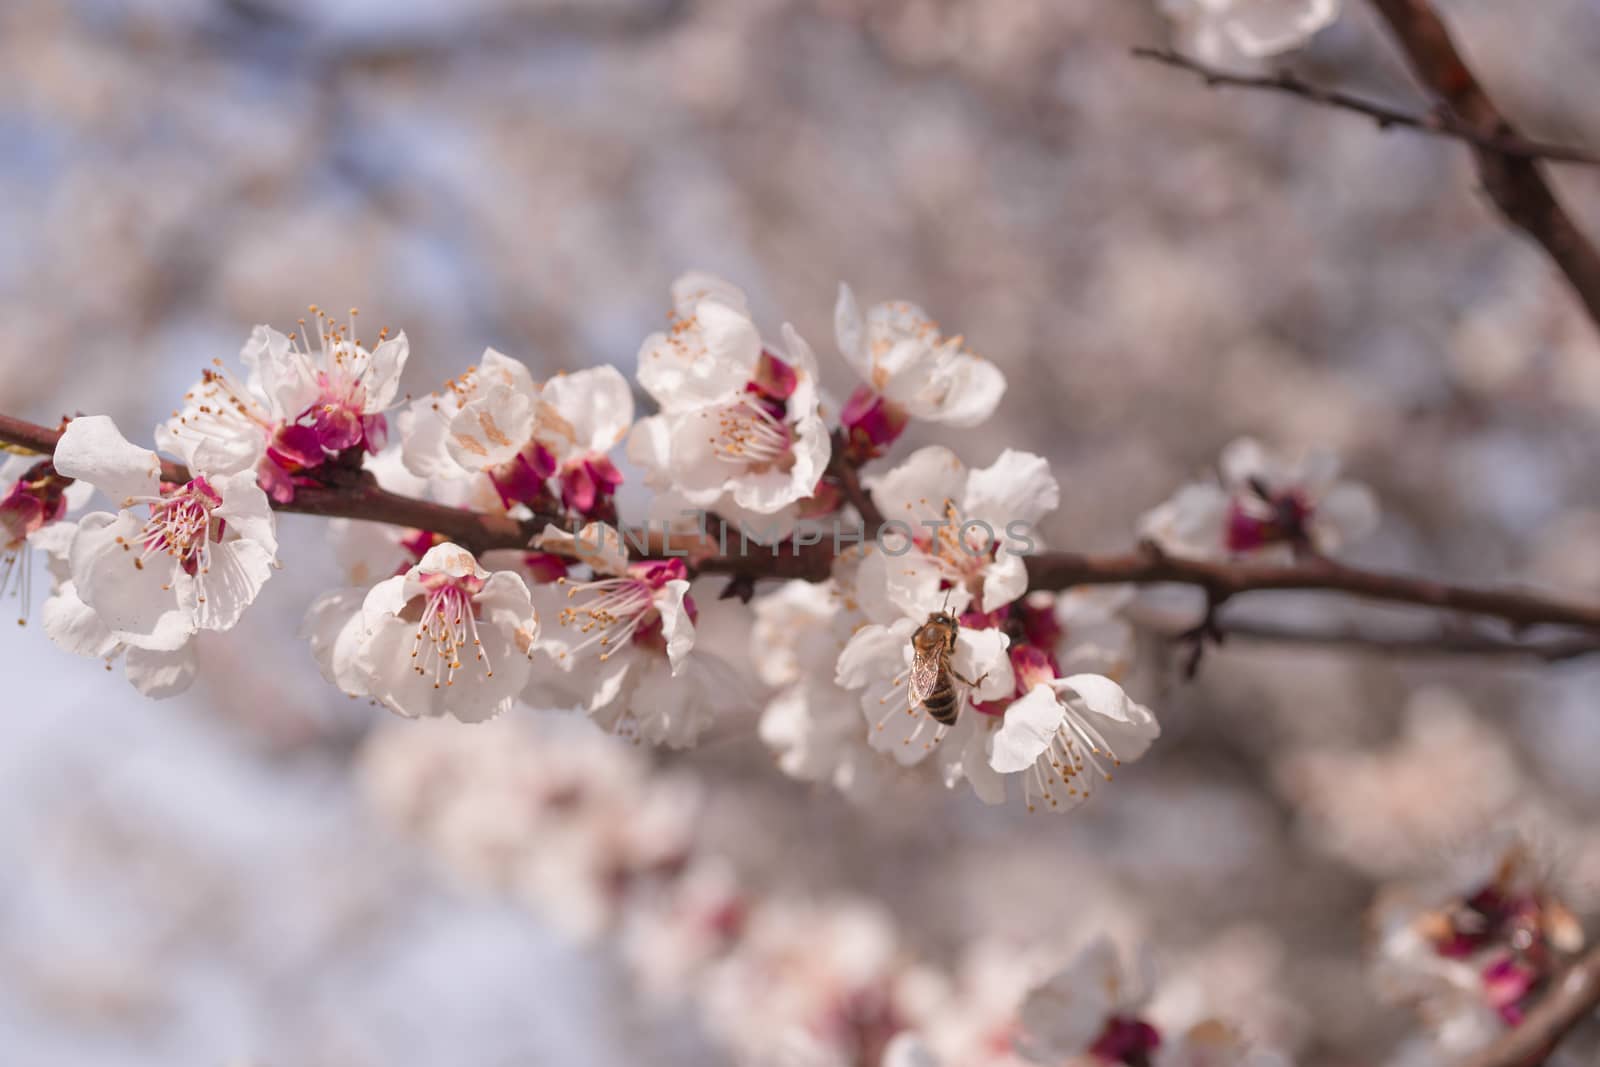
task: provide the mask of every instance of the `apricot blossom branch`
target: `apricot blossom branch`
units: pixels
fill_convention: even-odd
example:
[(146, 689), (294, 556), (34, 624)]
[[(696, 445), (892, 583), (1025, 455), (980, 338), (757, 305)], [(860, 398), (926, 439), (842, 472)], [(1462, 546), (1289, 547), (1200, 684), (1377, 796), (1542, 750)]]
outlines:
[[(1185, 585), (1203, 590), (1215, 605), (1251, 593), (1294, 591), (1335, 593), (1367, 600), (1499, 619), (1515, 628), (1545, 625), (1570, 627), (1600, 633), (1600, 606), (1559, 599), (1528, 590), (1481, 588), (1354, 567), (1316, 556), (1285, 565), (1196, 559), (1173, 555), (1148, 542), (1130, 553), (1093, 555), (1066, 551), (1044, 551), (1025, 557), (1029, 590), (1054, 591), (1093, 585)], [(277, 511), (326, 517), (357, 519), (428, 531), (478, 553), (496, 549), (525, 550), (547, 523), (564, 524), (562, 517), (547, 514), (524, 520), (438, 504), (385, 490), (362, 478), (344, 485), (301, 486), (292, 501), (273, 504)], [(696, 534), (650, 533), (647, 558), (686, 558), (694, 572), (771, 579), (826, 580), (836, 557), (831, 544), (784, 541), (768, 547), (729, 543), (725, 550), (713, 539)], [(54, 451), (60, 430), (0, 414), (0, 442), (48, 455)], [(190, 474), (181, 465), (163, 460), (163, 480), (185, 482)], [(1476, 652), (1480, 647), (1467, 641), (1461, 651)]]

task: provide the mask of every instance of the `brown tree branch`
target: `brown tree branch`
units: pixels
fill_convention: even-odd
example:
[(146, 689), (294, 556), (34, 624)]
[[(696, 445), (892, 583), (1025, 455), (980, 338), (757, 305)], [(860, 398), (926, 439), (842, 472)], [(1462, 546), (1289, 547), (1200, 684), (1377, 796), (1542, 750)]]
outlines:
[(1265, 564), (1189, 559), (1169, 556), (1148, 545), (1134, 552), (1115, 556), (1091, 556), (1067, 552), (1049, 552), (1027, 557), (1031, 588), (1060, 590), (1081, 584), (1182, 584), (1202, 588), (1217, 602), (1252, 592), (1297, 590), (1340, 593), (1374, 601), (1416, 606), (1499, 618), (1515, 626), (1560, 625), (1600, 631), (1600, 606), (1575, 603), (1524, 590), (1479, 588), (1352, 567), (1328, 559), (1313, 558), (1291, 564)]
[[(1590, 318), (1600, 327), (1600, 251), (1579, 229), (1552, 190), (1535, 159), (1475, 144), (1473, 152), (1481, 182), (1505, 219), (1537, 241), (1553, 259), (1583, 303)], [(1521, 137), (1513, 124), (1498, 109), (1457, 48), (1447, 28), (1429, 0), (1372, 0), (1402, 49), (1416, 78), (1443, 102), (1451, 116), (1487, 138)]]
[[(1539, 640), (1521, 640), (1468, 630), (1458, 632), (1445, 627), (1423, 630), (1368, 627), (1350, 623), (1322, 626), (1294, 626), (1259, 620), (1244, 620), (1214, 617), (1209, 631), (1214, 639), (1231, 647), (1240, 644), (1274, 647), (1299, 647), (1338, 651), (1347, 650), (1389, 659), (1476, 657), (1500, 659), (1526, 659), (1543, 663), (1560, 663), (1600, 653), (1600, 635), (1557, 636)], [(1128, 621), (1143, 631), (1177, 643), (1194, 638), (1195, 627), (1184, 618), (1168, 613), (1133, 611)]]
[(1268, 75), (1252, 75), (1218, 69), (1167, 48), (1134, 47), (1132, 56), (1191, 73), (1201, 78), (1208, 87), (1227, 87), (1284, 93), (1324, 107), (1351, 112), (1370, 118), (1382, 129), (1401, 127), (1432, 135), (1460, 140), (1481, 149), (1513, 157), (1600, 166), (1600, 155), (1582, 149), (1528, 139), (1513, 132), (1487, 132), (1444, 110), (1417, 114), (1340, 90), (1317, 87), (1287, 70)]
[(1550, 989), (1520, 1024), (1509, 1030), (1495, 1042), (1462, 1062), (1462, 1067), (1531, 1067), (1544, 1062), (1564, 1036), (1600, 1006), (1600, 945), (1574, 962), (1552, 985)]
[[(1567, 626), (1600, 633), (1600, 606), (1567, 601), (1530, 591), (1462, 586), (1418, 577), (1371, 571), (1316, 557), (1285, 565), (1182, 559), (1147, 546), (1121, 555), (1091, 555), (1069, 552), (1043, 552), (1026, 558), (1031, 590), (1059, 590), (1091, 584), (1186, 585), (1201, 589), (1213, 605), (1255, 592), (1296, 590), (1342, 594), (1364, 599), (1495, 618), (1519, 628), (1540, 625)], [(474, 551), (525, 548), (552, 516), (521, 522), (506, 516), (468, 511), (395, 494), (364, 482), (347, 485), (299, 488), (294, 501), (279, 511), (374, 521), (433, 531)], [(648, 533), (647, 556), (686, 556), (696, 572), (766, 579), (824, 580), (830, 575), (836, 546), (825, 537), (820, 543), (780, 542), (768, 548), (730, 538), (726, 551), (701, 534)], [(45, 454), (52, 453), (60, 431), (0, 414), (0, 441)], [(188, 472), (178, 465), (167, 463), (163, 475), (176, 482), (188, 479)]]
[(847, 458), (847, 439), (844, 432), (835, 432), (828, 472), (838, 482), (846, 500), (855, 507), (862, 518), (866, 537), (874, 537), (884, 524), (884, 517), (871, 496), (862, 485), (856, 465)]

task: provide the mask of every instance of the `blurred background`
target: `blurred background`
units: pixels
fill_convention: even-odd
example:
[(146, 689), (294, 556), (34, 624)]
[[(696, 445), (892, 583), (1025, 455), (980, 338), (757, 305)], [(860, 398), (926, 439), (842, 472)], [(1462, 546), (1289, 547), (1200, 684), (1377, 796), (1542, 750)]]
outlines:
[[(216, 356), (231, 360), (254, 322), (290, 326), (312, 302), (409, 333), (408, 390), (420, 396), (494, 346), (545, 374), (607, 361), (631, 373), (639, 341), (663, 320), (671, 278), (694, 266), (742, 284), (767, 328), (788, 319), (816, 346), (837, 397), (851, 386), (831, 336), (839, 281), (865, 300), (914, 299), (1005, 371), (1011, 388), (994, 421), (956, 436), (915, 429), (899, 449), (943, 439), (977, 467), (1011, 446), (1051, 458), (1064, 500), (1043, 531), (1059, 547), (1126, 548), (1136, 519), (1242, 432), (1285, 446), (1329, 445), (1385, 502), (1384, 524), (1355, 560), (1482, 583), (1518, 579), (1574, 595), (1600, 596), (1600, 485), (1594, 477), (1600, 338), (1539, 250), (1498, 224), (1460, 147), (1270, 95), (1219, 92), (1128, 55), (1171, 31), (1145, 0), (10, 0), (0, 23), (0, 410), (50, 424), (68, 412), (108, 412), (137, 440)], [(58, 652), (32, 623), (0, 643), (0, 1059), (9, 1063), (395, 1065), (731, 1063), (691, 1011), (647, 1005), (606, 938), (581, 944), (505, 893), (477, 887), (379, 812), (361, 783), (371, 734), (409, 727), (324, 685), (295, 629), (308, 599), (337, 579), (316, 519), (284, 518), (284, 569), (229, 639), (204, 645), (201, 681), (180, 701), (145, 703), (119, 676)], [(1149, 941), (1174, 982), (1312, 1064), (1366, 1064), (1410, 1055), (1410, 1016), (1379, 1004), (1363, 971), (1363, 914), (1380, 883), (1437, 871), (1513, 827), (1532, 827), (1569, 903), (1589, 918), (1600, 908), (1600, 727), (1593, 665), (1394, 660), (1360, 652), (1238, 646), (1212, 653), (1189, 684), (1154, 650), (1138, 678), (1166, 733), (1151, 755), (1071, 818), (1029, 818), (907, 782), (870, 809), (776, 773), (749, 719), (700, 752), (637, 756), (701, 783), (704, 841), (757, 886), (858, 895), (890, 910), (908, 951), (950, 969), (985, 938), (1071, 950), (1099, 928)], [(1543, 0), (1537, 16), (1495, 0), (1439, 0), (1481, 75), (1530, 136), (1599, 146), (1600, 18), (1591, 0)], [(1356, 3), (1291, 64), (1314, 81), (1426, 108), (1364, 6)], [(1554, 177), (1584, 227), (1600, 234), (1600, 173), (1564, 167)], [(1279, 597), (1250, 617), (1327, 621), (1358, 610), (1334, 601)]]

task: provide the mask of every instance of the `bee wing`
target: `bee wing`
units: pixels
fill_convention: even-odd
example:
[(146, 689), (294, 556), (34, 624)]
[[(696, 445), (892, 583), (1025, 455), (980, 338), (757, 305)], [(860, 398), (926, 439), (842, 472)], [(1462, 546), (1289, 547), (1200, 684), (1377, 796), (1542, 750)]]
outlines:
[(910, 709), (915, 710), (936, 690), (940, 674), (938, 657), (933, 655), (917, 655), (913, 661), (908, 688), (909, 704)]

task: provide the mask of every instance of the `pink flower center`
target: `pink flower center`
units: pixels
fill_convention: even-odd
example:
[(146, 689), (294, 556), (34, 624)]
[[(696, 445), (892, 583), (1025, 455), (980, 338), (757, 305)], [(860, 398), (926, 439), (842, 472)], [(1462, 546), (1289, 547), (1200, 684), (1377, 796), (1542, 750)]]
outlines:
[(1258, 484), (1250, 496), (1236, 496), (1230, 503), (1224, 537), (1229, 552), (1244, 553), (1277, 543), (1304, 544), (1308, 539), (1307, 525), (1313, 516), (1315, 508), (1298, 489), (1292, 489), (1275, 493)]
[(847, 401), (841, 414), (841, 424), (846, 433), (848, 458), (858, 464), (881, 456), (904, 431), (909, 422), (909, 415), (868, 386), (862, 385), (855, 390)]
[(1161, 1042), (1160, 1034), (1153, 1026), (1136, 1018), (1114, 1016), (1107, 1020), (1104, 1030), (1088, 1051), (1093, 1056), (1108, 1063), (1125, 1065), (1129, 1067), (1148, 1067)]
[[(722, 460), (742, 466), (765, 468), (783, 465), (792, 460), (791, 450), (793, 437), (790, 427), (784, 420), (780, 405), (747, 394), (745, 398), (723, 407), (718, 413), (716, 429), (711, 441), (714, 454)], [(776, 415), (773, 410), (774, 405), (781, 409)]]
[[(665, 653), (665, 640), (660, 612), (656, 604), (655, 596), (669, 581), (683, 579), (687, 572), (682, 558), (631, 564), (626, 576), (604, 578), (578, 583), (567, 583), (569, 600), (586, 595), (590, 599), (560, 611), (559, 622), (563, 627), (574, 628), (587, 638), (558, 657), (574, 656), (593, 647), (600, 647), (599, 659), (603, 662), (627, 641)], [(691, 597), (685, 595), (684, 608), (692, 622), (698, 615)]]
[(447, 542), (446, 538), (434, 532), (414, 529), (406, 531), (400, 542), (400, 547), (412, 558), (412, 563), (402, 563), (396, 573), (405, 574), (414, 563), (419, 563), (429, 550), (438, 545)]
[(752, 378), (746, 383), (743, 397), (726, 405), (717, 413), (717, 428), (710, 441), (714, 454), (724, 461), (750, 467), (787, 469), (792, 463), (793, 430), (788, 421), (788, 400), (798, 386), (798, 374), (791, 365), (770, 352), (763, 350)]
[(844, 1052), (844, 1062), (862, 1064), (879, 1064), (890, 1040), (907, 1025), (890, 990), (880, 987), (868, 986), (863, 988), (842, 990), (820, 1021), (820, 1029), (835, 1047)]
[(568, 461), (561, 474), (561, 502), (568, 510), (585, 518), (601, 521), (613, 521), (617, 515), (613, 495), (624, 479), (621, 474), (606, 455), (591, 455)]
[(528, 552), (523, 555), (523, 564), (535, 583), (542, 584), (555, 582), (566, 577), (569, 569), (568, 560), (554, 553), (540, 552)]
[(991, 701), (973, 704), (976, 709), (986, 715), (1003, 716), (1012, 703), (1024, 696), (1039, 684), (1048, 684), (1060, 676), (1060, 670), (1053, 653), (1047, 650), (1025, 642), (1017, 642), (1008, 647), (1008, 655), (1014, 672), (1015, 682), (1012, 693)]
[(173, 559), (190, 577), (209, 570), (211, 544), (220, 541), (225, 532), (226, 522), (212, 515), (222, 502), (221, 497), (203, 477), (198, 477), (181, 486), (164, 483), (160, 486), (161, 497), (149, 499), (150, 514), (138, 537), (142, 552), (133, 559), (135, 567), (141, 569), (152, 556), (164, 553)]
[(13, 484), (0, 501), (0, 597), (13, 588), (21, 602), (18, 625), (25, 625), (31, 601), (31, 566), (27, 556), (27, 538), (40, 528), (63, 517), (66, 511), (65, 490), (73, 481), (57, 474), (50, 461), (45, 460), (35, 464)]
[(1543, 976), (1537, 968), (1511, 954), (1507, 954), (1486, 966), (1481, 975), (1486, 1000), (1508, 1025), (1515, 1026), (1522, 1022), (1530, 996), (1540, 984)]
[(0, 550), (10, 552), (18, 550), (29, 535), (46, 525), (63, 517), (66, 511), (65, 490), (73, 481), (57, 474), (49, 460), (44, 460), (34, 465), (12, 485), (0, 501), (0, 531), (5, 535)]
[(1505, 893), (1497, 885), (1491, 884), (1480, 888), (1449, 915), (1449, 933), (1435, 943), (1436, 953), (1447, 958), (1463, 959), (1496, 943), (1518, 943), (1520, 947), (1530, 947), (1540, 936), (1541, 903), (1536, 894), (1526, 893)]
[(557, 465), (555, 455), (544, 445), (534, 440), (510, 460), (488, 471), (490, 478), (504, 506), (508, 508), (520, 503), (528, 505), (536, 510), (553, 510), (554, 499), (547, 482), (555, 474)]
[(477, 606), (473, 599), (483, 588), (485, 582), (474, 575), (457, 576), (438, 573), (419, 576), (427, 596), (413, 599), (408, 611), (421, 604), (411, 654), (412, 670), (420, 676), (432, 678), (434, 688), (453, 685), (457, 672), (463, 668), (463, 656), (474, 666), (481, 666), (487, 677), (493, 677), (493, 668), (482, 646), (477, 627)]
[(921, 525), (913, 527), (911, 537), (916, 548), (938, 567), (942, 575), (941, 588), (963, 587), (976, 598), (981, 595), (986, 570), (998, 554), (1001, 535), (986, 524), (968, 520), (954, 501), (944, 500), (940, 525)]

